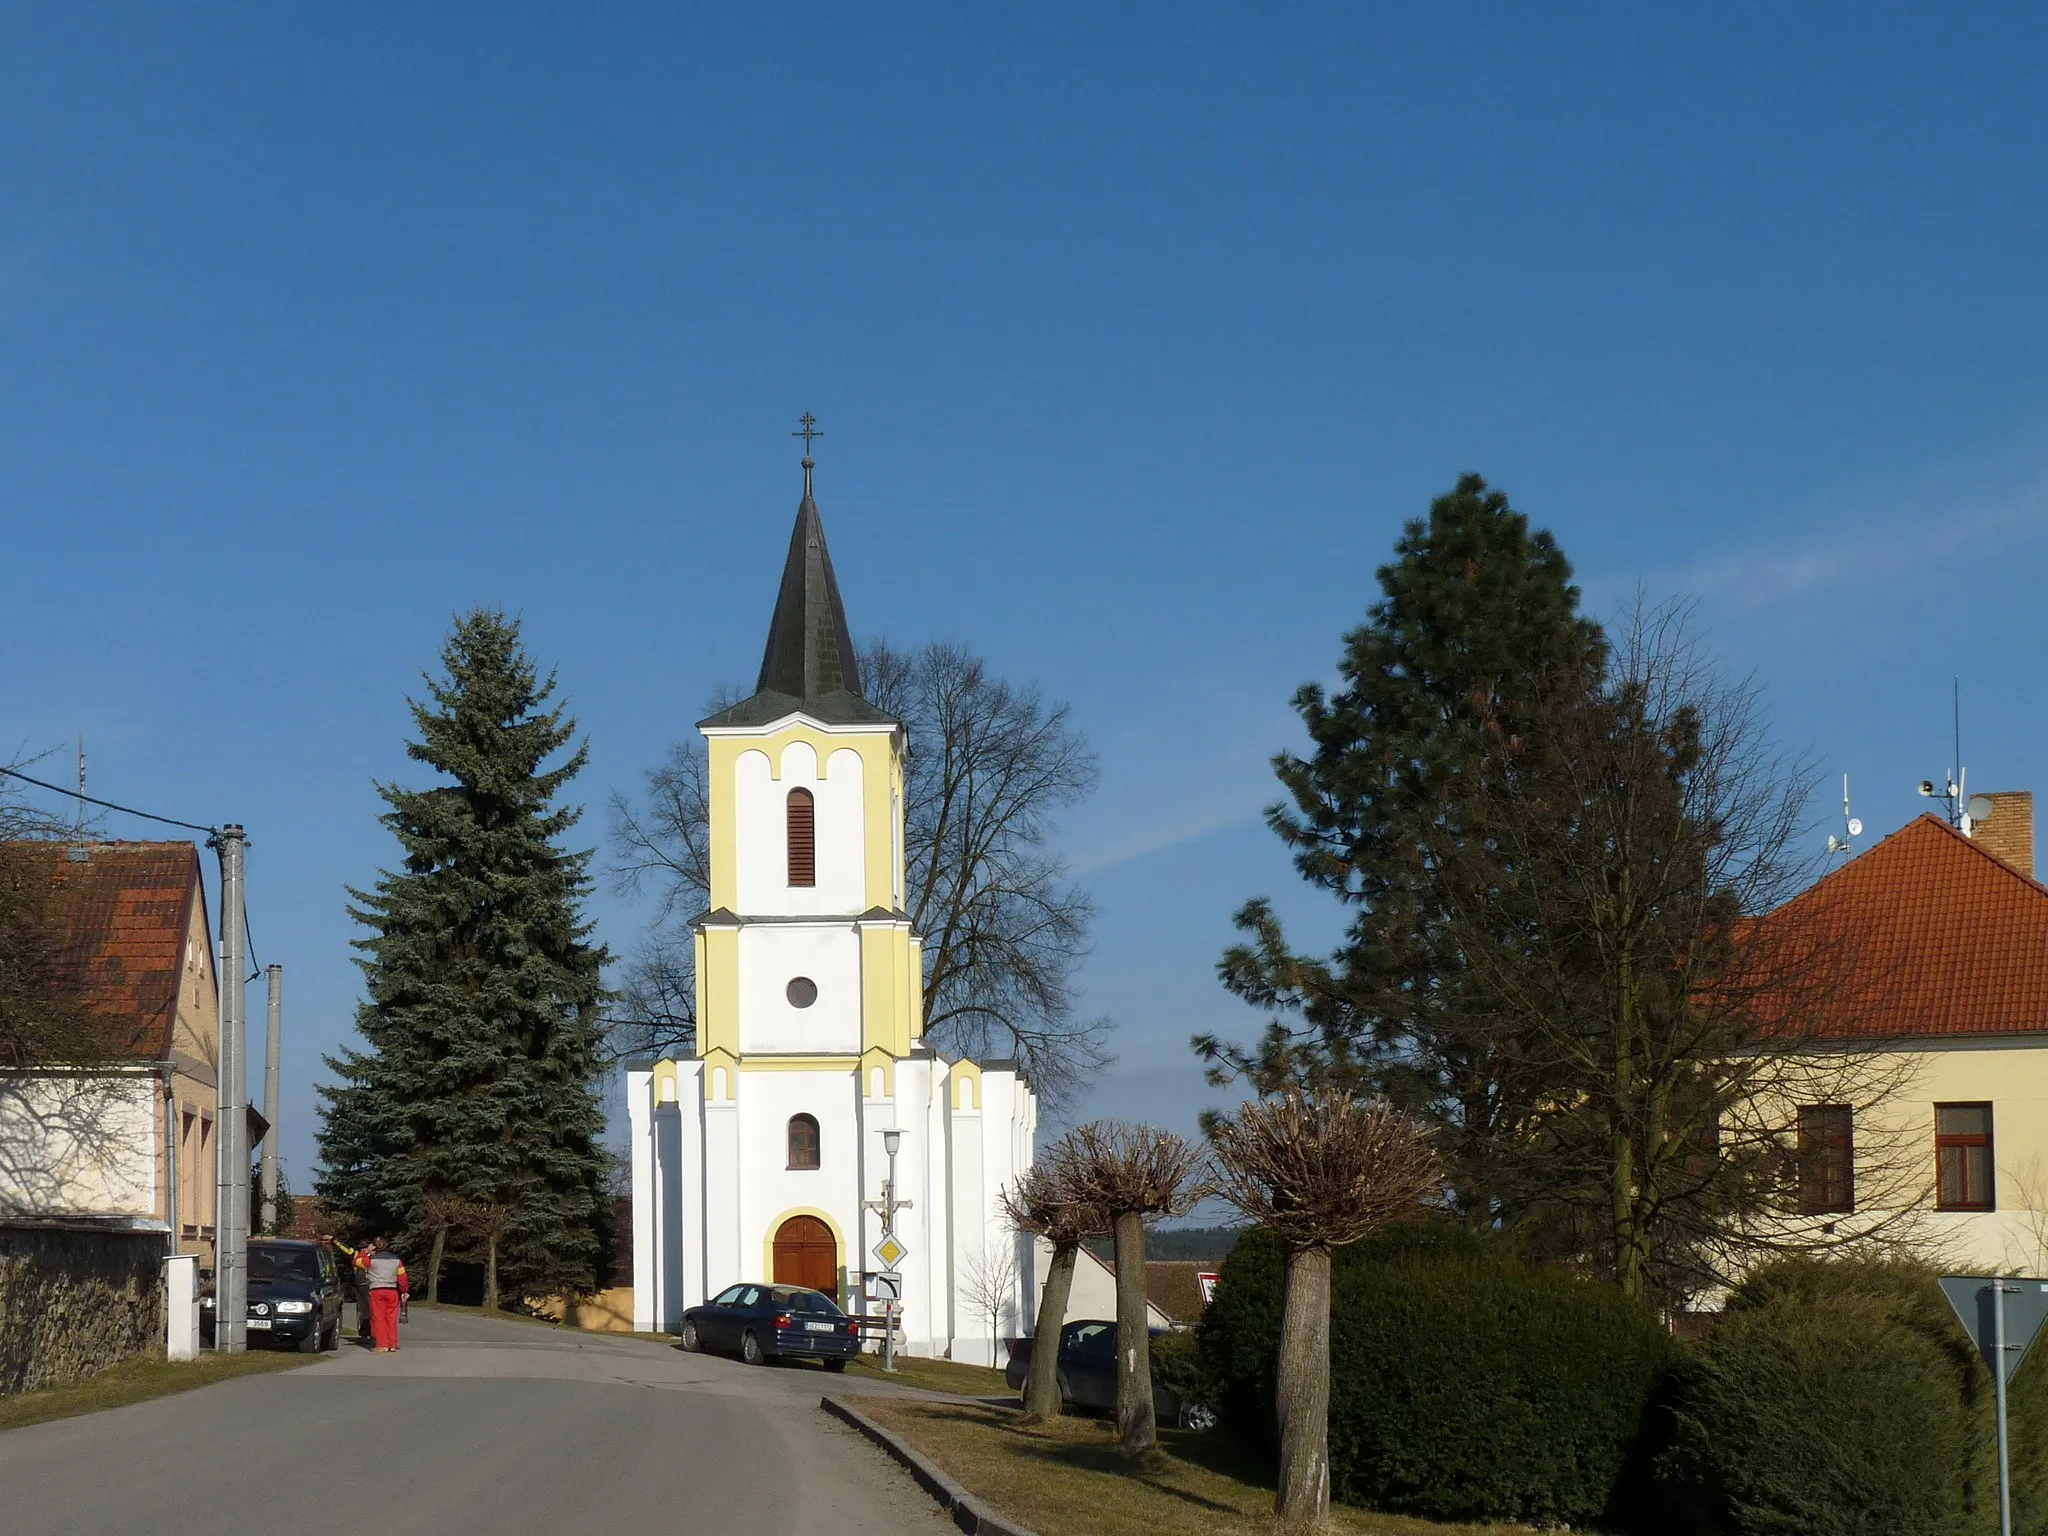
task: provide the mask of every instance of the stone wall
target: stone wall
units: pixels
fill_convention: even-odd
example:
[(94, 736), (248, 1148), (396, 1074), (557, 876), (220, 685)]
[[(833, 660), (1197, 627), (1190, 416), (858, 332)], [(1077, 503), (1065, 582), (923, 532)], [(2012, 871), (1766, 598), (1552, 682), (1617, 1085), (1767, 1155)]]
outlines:
[(162, 1271), (166, 1242), (164, 1233), (86, 1228), (66, 1224), (0, 1225), (0, 1395), (77, 1382), (127, 1357), (162, 1348), (165, 1330)]

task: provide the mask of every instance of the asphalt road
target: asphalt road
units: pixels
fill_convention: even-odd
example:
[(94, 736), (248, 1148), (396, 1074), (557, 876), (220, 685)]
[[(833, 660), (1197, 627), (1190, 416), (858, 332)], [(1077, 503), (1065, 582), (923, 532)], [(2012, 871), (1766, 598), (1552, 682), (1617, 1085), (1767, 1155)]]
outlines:
[(894, 1463), (818, 1409), (818, 1398), (843, 1380), (808, 1364), (761, 1370), (648, 1342), (564, 1332), (416, 1308), (396, 1356), (378, 1356), (345, 1341), (340, 1353), (303, 1368), (234, 1381), (109, 1412), (0, 1433), (0, 1502), (6, 1530), (55, 1536), (203, 1532), (208, 1536), (283, 1536), (299, 1530), (357, 1529), (438, 1536), (702, 1531), (721, 1536), (935, 1536), (952, 1528)]

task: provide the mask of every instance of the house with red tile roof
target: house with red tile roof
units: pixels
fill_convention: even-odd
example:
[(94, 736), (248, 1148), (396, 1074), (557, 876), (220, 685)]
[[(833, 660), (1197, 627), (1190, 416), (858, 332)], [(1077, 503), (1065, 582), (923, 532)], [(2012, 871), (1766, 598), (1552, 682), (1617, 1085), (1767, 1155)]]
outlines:
[(218, 993), (198, 849), (190, 842), (37, 843), (11, 845), (9, 852), (27, 863), (43, 896), (42, 921), (65, 980), (100, 1030), (105, 1055), (86, 1069), (24, 1067), (0, 1073), (0, 1223), (88, 1223), (118, 1229), (172, 1232), (177, 1251), (211, 1254), (216, 1206), (214, 1143), (219, 1035)]
[(1857, 984), (1842, 988), (1810, 1033), (1818, 1049), (1878, 1053), (1894, 1070), (1878, 1103), (1798, 1105), (1799, 1199), (1802, 1216), (1832, 1232), (1882, 1224), (1938, 1262), (1964, 1269), (2048, 1273), (2048, 888), (2035, 879), (2032, 793), (1990, 795), (1992, 813), (1965, 832), (1932, 815), (1922, 816), (1832, 872), (1764, 921), (1818, 924), (1849, 941)]

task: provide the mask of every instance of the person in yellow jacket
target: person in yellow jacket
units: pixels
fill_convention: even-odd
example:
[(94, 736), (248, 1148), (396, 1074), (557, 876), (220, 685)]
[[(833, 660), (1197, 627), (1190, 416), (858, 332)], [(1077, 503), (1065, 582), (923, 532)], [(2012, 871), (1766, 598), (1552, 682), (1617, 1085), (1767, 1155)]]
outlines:
[(370, 1258), (378, 1245), (379, 1238), (367, 1239), (360, 1248), (349, 1246), (331, 1234), (321, 1234), (321, 1241), (331, 1246), (348, 1260), (353, 1297), (357, 1313), (357, 1338), (366, 1342), (372, 1340), (371, 1311), (367, 1275)]

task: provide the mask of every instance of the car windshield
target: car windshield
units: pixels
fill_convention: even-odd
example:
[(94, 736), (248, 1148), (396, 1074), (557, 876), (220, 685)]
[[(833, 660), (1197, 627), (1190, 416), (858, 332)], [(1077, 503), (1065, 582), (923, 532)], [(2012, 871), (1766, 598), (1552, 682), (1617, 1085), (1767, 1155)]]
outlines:
[(293, 1281), (319, 1283), (319, 1266), (316, 1254), (311, 1249), (267, 1247), (252, 1244), (248, 1251), (248, 1276), (253, 1281)]

